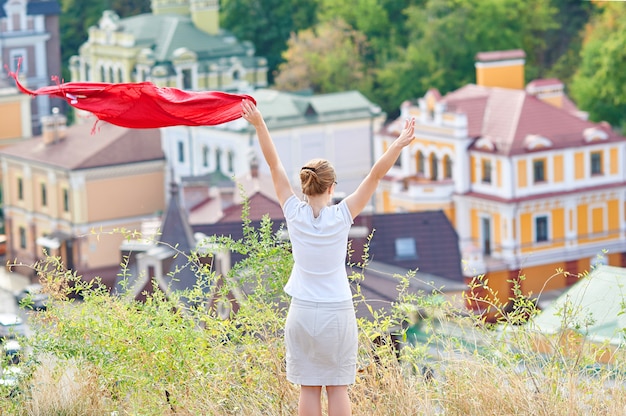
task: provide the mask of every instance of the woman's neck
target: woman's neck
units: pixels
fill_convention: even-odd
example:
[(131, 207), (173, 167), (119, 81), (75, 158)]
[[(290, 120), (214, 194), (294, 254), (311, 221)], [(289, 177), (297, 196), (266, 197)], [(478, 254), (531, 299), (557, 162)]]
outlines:
[(313, 196), (307, 196), (307, 200), (313, 211), (314, 217), (318, 217), (321, 211), (324, 207), (328, 206), (329, 200), (329, 196), (326, 193)]

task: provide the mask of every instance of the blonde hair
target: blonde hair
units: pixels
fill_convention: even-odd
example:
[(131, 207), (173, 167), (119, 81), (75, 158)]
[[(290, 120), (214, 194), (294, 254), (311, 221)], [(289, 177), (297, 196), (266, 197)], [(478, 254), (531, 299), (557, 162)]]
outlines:
[(313, 159), (308, 162), (301, 168), (300, 173), (301, 186), (303, 194), (309, 196), (318, 195), (327, 191), (336, 181), (336, 175), (333, 166), (326, 159)]

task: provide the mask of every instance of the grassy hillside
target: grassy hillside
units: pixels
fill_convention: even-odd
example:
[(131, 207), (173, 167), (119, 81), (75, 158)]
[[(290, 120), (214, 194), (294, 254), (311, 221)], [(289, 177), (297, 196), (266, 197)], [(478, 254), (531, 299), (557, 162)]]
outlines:
[[(297, 409), (298, 387), (286, 382), (282, 333), (286, 312), (286, 300), (281, 289), (291, 263), (287, 245), (265, 228), (248, 231), (242, 242), (222, 238), (211, 241), (248, 254), (248, 261), (234, 267), (215, 297), (225, 302), (227, 292), (236, 288), (246, 292), (237, 314), (222, 320), (204, 300), (205, 289), (212, 288), (221, 277), (201, 267), (195, 255), (189, 256), (189, 265), (198, 267), (203, 277), (195, 289), (166, 296), (159, 290), (142, 302), (111, 294), (95, 282), (83, 283), (53, 257), (34, 266), (54, 300), (46, 312), (32, 313), (33, 335), (24, 341), (29, 349), (21, 365), (22, 375), (17, 386), (0, 386), (0, 415), (294, 415)], [(511, 314), (499, 325), (487, 325), (478, 317), (468, 315), (438, 293), (412, 293), (407, 289), (414, 274), (397, 278), (398, 300), (385, 315), (371, 308), (371, 317), (360, 319), (360, 344), (357, 382), (350, 389), (354, 415), (618, 415), (626, 412), (624, 351), (590, 344), (570, 329), (549, 337), (535, 332), (523, 323), (535, 314), (530, 303), (522, 315)], [(362, 265), (355, 264), (351, 278), (356, 288), (355, 302), (368, 303), (360, 294)], [(563, 310), (564, 323), (571, 317)], [(601, 353), (605, 364), (598, 364)]]

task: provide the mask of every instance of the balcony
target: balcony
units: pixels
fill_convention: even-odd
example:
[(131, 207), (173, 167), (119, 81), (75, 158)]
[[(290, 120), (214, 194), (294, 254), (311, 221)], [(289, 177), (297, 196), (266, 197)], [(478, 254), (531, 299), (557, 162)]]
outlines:
[(454, 181), (451, 179), (433, 180), (417, 175), (413, 175), (396, 181), (393, 185), (392, 190), (392, 195), (399, 198), (423, 201), (427, 200), (432, 201), (449, 201), (454, 191)]

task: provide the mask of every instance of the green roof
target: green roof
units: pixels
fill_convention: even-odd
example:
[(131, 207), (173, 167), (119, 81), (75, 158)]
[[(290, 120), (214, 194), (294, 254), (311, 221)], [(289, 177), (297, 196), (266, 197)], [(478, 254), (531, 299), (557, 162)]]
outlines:
[(376, 117), (383, 115), (380, 108), (367, 99), (363, 94), (355, 90), (343, 92), (325, 94), (305, 95), (269, 89), (258, 89), (248, 94), (254, 97), (260, 110), (263, 114), (270, 129), (285, 126), (291, 127), (299, 125)]
[(216, 36), (206, 33), (196, 28), (190, 16), (141, 14), (120, 20), (120, 27), (122, 31), (133, 35), (137, 45), (153, 49), (154, 56), (157, 62), (166, 62), (171, 60), (176, 50), (183, 47), (196, 53), (199, 60), (206, 60), (235, 57), (246, 58), (250, 57), (249, 50), (252, 46), (247, 46), (240, 42), (228, 31), (222, 30)]
[(565, 326), (562, 322), (568, 322), (567, 328), (574, 330), (594, 342), (607, 342), (618, 345), (623, 344), (626, 339), (626, 268), (602, 265), (595, 268), (591, 273), (572, 286), (543, 311), (530, 324), (543, 333), (556, 333)]

